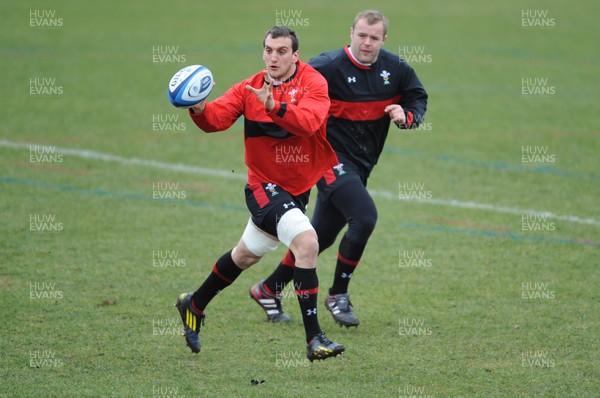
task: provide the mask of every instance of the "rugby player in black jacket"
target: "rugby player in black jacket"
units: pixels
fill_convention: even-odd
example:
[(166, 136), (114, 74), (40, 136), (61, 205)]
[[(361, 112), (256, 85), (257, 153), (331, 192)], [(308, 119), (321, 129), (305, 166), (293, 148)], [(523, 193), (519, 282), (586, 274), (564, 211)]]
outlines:
[[(337, 154), (340, 164), (330, 169), (318, 183), (318, 194), (315, 210), (311, 221), (318, 235), (320, 253), (332, 245), (343, 228), (348, 225), (339, 247), (333, 284), (327, 294), (325, 304), (336, 322), (345, 326), (358, 326), (360, 322), (351, 305), (348, 292), (349, 282), (359, 262), (377, 221), (377, 209), (366, 188), (368, 177), (376, 164), (383, 149), (391, 121), (402, 129), (416, 128), (424, 120), (428, 95), (412, 67), (397, 55), (382, 49), (387, 35), (388, 22), (385, 16), (373, 9), (358, 13), (351, 28), (351, 45), (315, 57), (308, 62), (326, 78), (331, 102), (327, 127), (327, 139)], [(250, 289), (250, 295), (265, 311), (269, 320), (273, 322), (290, 321), (289, 316), (282, 311), (280, 293), (288, 282), (293, 279), (294, 257), (289, 250), (280, 264), (268, 278), (257, 283)]]

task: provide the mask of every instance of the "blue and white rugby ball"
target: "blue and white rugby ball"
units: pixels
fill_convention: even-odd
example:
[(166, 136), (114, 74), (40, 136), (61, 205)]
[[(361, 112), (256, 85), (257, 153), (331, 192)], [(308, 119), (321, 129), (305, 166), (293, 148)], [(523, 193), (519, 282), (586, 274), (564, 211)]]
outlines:
[(213, 86), (213, 77), (211, 72), (206, 66), (198, 65), (191, 65), (183, 68), (176, 73), (170, 80), (168, 88), (168, 93), (169, 99), (174, 106), (180, 108), (188, 108), (205, 100), (209, 95)]

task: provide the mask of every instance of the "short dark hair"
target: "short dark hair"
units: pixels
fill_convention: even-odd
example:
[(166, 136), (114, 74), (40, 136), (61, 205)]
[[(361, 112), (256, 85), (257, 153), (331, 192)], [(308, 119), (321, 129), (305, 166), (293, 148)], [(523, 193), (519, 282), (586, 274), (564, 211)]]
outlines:
[(388, 23), (388, 19), (380, 12), (376, 10), (366, 10), (359, 12), (356, 16), (352, 25), (352, 28), (354, 28), (357, 22), (362, 19), (366, 19), (367, 22), (370, 26), (379, 22), (382, 22), (384, 30), (383, 33), (385, 37), (387, 35)]
[(299, 47), (299, 41), (295, 32), (291, 29), (285, 26), (278, 26), (276, 25), (267, 31), (263, 39), (263, 49), (265, 46), (266, 38), (270, 35), (274, 39), (281, 37), (288, 37), (291, 39), (293, 52), (297, 51)]

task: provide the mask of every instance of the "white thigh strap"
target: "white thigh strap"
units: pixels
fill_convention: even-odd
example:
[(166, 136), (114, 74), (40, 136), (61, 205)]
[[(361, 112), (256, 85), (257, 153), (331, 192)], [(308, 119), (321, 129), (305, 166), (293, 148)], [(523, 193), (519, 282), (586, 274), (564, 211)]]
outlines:
[(276, 250), (279, 244), (278, 240), (274, 240), (258, 229), (250, 219), (242, 236), (242, 239), (250, 252), (259, 257), (261, 257)]

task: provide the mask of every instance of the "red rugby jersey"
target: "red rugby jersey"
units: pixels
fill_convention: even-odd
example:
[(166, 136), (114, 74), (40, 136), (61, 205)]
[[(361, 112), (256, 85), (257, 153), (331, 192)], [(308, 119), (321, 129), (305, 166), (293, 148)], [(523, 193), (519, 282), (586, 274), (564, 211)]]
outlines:
[(326, 125), (330, 102), (328, 95), (327, 83), (323, 76), (308, 64), (298, 60), (296, 73), (284, 82), (274, 84), (273, 93), (275, 105), (269, 113), (254, 94), (245, 88), (246, 84), (259, 89), (263, 84), (263, 71), (233, 86), (220, 97), (211, 102), (207, 102), (205, 110), (200, 113), (190, 113), (191, 118), (198, 127), (207, 133), (226, 130), (241, 116), (244, 116), (245, 161), (248, 168), (248, 184), (272, 183), (281, 187), (293, 195), (298, 195), (310, 189), (323, 175), (325, 171), (338, 164), (335, 153), (326, 139)]

